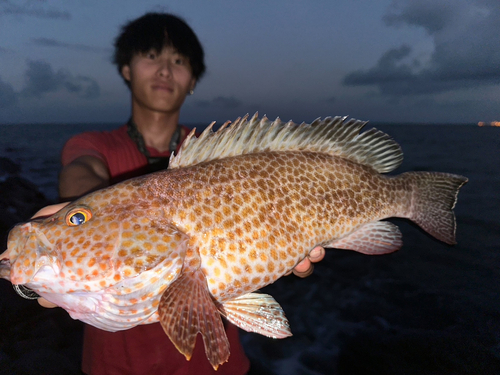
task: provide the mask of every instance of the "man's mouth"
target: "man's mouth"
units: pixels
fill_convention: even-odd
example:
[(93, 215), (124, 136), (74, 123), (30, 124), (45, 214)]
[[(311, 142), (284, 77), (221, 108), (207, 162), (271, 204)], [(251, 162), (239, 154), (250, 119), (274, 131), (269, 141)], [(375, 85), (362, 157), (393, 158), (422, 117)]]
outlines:
[(153, 84), (152, 87), (153, 90), (164, 91), (169, 92), (173, 92), (173, 88), (169, 85), (165, 84), (161, 84), (157, 83), (158, 84)]

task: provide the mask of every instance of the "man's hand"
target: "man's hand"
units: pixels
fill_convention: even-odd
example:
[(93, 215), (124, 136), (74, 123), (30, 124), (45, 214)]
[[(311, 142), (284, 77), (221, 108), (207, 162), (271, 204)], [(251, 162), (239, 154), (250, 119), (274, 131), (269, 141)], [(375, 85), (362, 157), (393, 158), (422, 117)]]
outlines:
[[(32, 219), (39, 217), (49, 216), (57, 212), (68, 204), (70, 203), (68, 202), (64, 202), (66, 203), (61, 203), (48, 206), (45, 207), (41, 209), (34, 215), (33, 215)], [(37, 300), (40, 305), (47, 308), (52, 308), (57, 307), (57, 305), (50, 302), (43, 298), (38, 298)]]
[(63, 202), (65, 203), (61, 203), (47, 206), (41, 209), (34, 214), (30, 219), (34, 219), (40, 217), (50, 216), (54, 214), (70, 203), (71, 202)]
[(292, 271), (296, 276), (303, 278), (308, 276), (312, 274), (314, 267), (313, 263), (319, 262), (324, 259), (325, 253), (325, 249), (319, 246), (317, 246), (310, 252), (308, 256), (301, 261)]

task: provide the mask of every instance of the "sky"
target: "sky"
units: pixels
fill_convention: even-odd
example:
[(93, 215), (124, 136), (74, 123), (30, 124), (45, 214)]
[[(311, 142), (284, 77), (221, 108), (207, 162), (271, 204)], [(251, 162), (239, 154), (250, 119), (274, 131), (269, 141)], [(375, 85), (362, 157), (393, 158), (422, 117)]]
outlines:
[(187, 124), (231, 120), (249, 113), (298, 122), (329, 116), (341, 115), (378, 122), (470, 123), (500, 120), (500, 0), (494, 0), (240, 0), (185, 0), (157, 1), (141, 0), (0, 0), (0, 124), (33, 123), (82, 123), (125, 122), (130, 114), (130, 94), (111, 61), (113, 42), (123, 24), (150, 11), (167, 12), (180, 16), (193, 28), (205, 49), (207, 72), (198, 84), (193, 95), (188, 97), (181, 113), (181, 121)]

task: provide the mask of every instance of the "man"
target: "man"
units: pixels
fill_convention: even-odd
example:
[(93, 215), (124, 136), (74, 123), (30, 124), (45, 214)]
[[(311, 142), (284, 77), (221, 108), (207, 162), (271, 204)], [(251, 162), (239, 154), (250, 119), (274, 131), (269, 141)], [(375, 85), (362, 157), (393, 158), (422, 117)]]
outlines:
[[(63, 168), (60, 175), (59, 192), (61, 200), (70, 200), (89, 192), (109, 185), (124, 179), (167, 167), (170, 153), (177, 150), (187, 135), (188, 129), (178, 124), (180, 111), (187, 95), (191, 94), (205, 70), (203, 49), (194, 33), (186, 23), (177, 17), (167, 14), (149, 13), (125, 25), (115, 43), (114, 61), (120, 74), (131, 90), (132, 114), (127, 124), (111, 132), (91, 132), (78, 135), (68, 141), (62, 152)], [(205, 355), (202, 341), (199, 334), (192, 359), (188, 361), (177, 351), (164, 332), (159, 323), (137, 326), (130, 330), (111, 333), (89, 326), (85, 329), (82, 370), (89, 374), (210, 374), (214, 372)], [(227, 322), (226, 329), (231, 349), (231, 355), (228, 362), (219, 367), (217, 374), (246, 374), (249, 369), (249, 363), (239, 341), (237, 328)], [(320, 261), (324, 254), (324, 249), (316, 248), (311, 253), (310, 257), (299, 264), (293, 272), (300, 276), (306, 276), (312, 272), (311, 261)], [(55, 205), (42, 210), (37, 216), (45, 215), (57, 211), (62, 205)], [(41, 306), (54, 307), (52, 303), (39, 299)]]

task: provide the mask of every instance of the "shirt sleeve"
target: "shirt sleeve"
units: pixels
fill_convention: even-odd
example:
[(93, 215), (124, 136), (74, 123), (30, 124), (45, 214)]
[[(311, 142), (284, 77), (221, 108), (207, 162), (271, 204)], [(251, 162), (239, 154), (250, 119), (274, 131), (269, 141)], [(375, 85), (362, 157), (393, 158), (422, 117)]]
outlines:
[(93, 156), (98, 158), (104, 162), (107, 166), (107, 160), (100, 150), (104, 150), (106, 149), (104, 140), (100, 137), (98, 132), (87, 132), (74, 136), (67, 141), (62, 150), (61, 155), (61, 162), (64, 167), (79, 157), (84, 156)]

